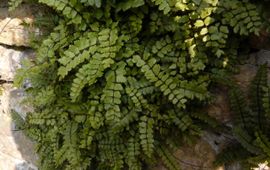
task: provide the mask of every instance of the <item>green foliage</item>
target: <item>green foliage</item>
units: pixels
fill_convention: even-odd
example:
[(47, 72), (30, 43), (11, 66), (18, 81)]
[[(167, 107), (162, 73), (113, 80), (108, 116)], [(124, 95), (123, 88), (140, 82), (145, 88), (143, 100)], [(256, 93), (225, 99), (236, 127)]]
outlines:
[[(246, 34), (248, 34), (251, 30), (251, 32), (255, 32), (258, 36), (259, 32), (259, 29), (258, 31), (257, 26), (261, 25), (261, 19), (258, 14), (256, 6), (251, 4), (247, 3), (247, 1), (240, 2), (231, 0), (222, 2), (223, 3), (225, 8), (220, 10), (230, 10), (230, 12), (228, 12), (223, 15), (224, 17), (223, 21), (221, 22), (226, 23), (232, 26), (235, 33)], [(227, 33), (226, 29), (225, 27), (223, 32)]]
[[(267, 76), (267, 65), (265, 64), (259, 67), (259, 69), (254, 79), (251, 84), (250, 89), (250, 99), (248, 104), (246, 101), (247, 96), (242, 95), (245, 94), (236, 87), (232, 87), (230, 94), (231, 107), (235, 114), (233, 129), (233, 133), (237, 143), (224, 150), (218, 157), (216, 161), (217, 164), (227, 163), (231, 163), (236, 161), (240, 161), (249, 168), (257, 165), (270, 159), (270, 152), (269, 129), (270, 131), (269, 122), (269, 101), (268, 90), (269, 88)], [(230, 149), (232, 148), (238, 148), (236, 149)]]
[(223, 152), (218, 155), (214, 164), (219, 165), (225, 163), (229, 164), (237, 162), (240, 162), (246, 159), (252, 155), (244, 148), (240, 145), (232, 145), (223, 150)]
[(22, 0), (9, 0), (8, 5), (9, 3), (9, 11), (13, 11), (14, 10), (24, 1)]
[[(26, 82), (30, 82), (32, 86), (27, 89), (28, 97), (27, 101), (34, 106), (35, 111), (28, 114), (25, 124), (29, 135), (37, 142), (37, 151), (40, 156), (40, 168), (45, 170), (78, 169), (132, 169), (137, 170), (146, 168), (144, 164), (152, 162), (158, 155), (169, 169), (179, 169), (179, 165), (170, 153), (175, 146), (173, 141), (188, 141), (199, 136), (204, 124), (209, 123), (213, 127), (218, 127), (217, 123), (206, 114), (197, 113), (195, 108), (207, 103), (210, 97), (208, 90), (213, 74), (210, 70), (214, 69), (218, 70), (229, 69), (230, 59), (235, 57), (237, 46), (232, 47), (231, 37), (256, 33), (260, 28), (255, 8), (251, 3), (239, 1), (222, 1), (194, 0), (190, 1), (174, 0), (127, 0), (123, 1), (91, 0), (39, 0), (38, 2), (54, 9), (59, 18), (57, 25), (50, 34), (37, 48), (36, 59), (25, 61), (24, 67), (18, 71), (15, 82), (16, 86), (21, 86)], [(237, 18), (225, 16), (229, 13), (238, 14)]]
[(176, 164), (176, 160), (175, 159), (168, 149), (163, 146), (161, 146), (157, 148), (157, 152), (158, 154), (161, 158), (164, 163), (169, 169), (174, 170), (179, 170), (179, 166)]

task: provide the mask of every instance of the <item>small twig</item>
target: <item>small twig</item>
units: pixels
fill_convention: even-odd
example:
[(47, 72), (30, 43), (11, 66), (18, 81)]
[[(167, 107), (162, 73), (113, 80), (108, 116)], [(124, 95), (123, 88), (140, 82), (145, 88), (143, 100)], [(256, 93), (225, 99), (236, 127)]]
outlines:
[(2, 33), (10, 22), (11, 22), (12, 19), (10, 18), (9, 20), (4, 26), (0, 32), (0, 36)]

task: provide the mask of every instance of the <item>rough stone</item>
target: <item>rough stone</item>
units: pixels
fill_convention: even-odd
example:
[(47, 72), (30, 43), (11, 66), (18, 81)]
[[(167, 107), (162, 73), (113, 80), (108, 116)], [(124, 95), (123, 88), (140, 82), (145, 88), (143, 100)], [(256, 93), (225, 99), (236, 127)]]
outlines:
[(17, 113), (24, 119), (26, 118), (27, 113), (33, 112), (33, 108), (29, 105), (25, 103), (22, 103), (25, 98), (25, 91), (21, 89), (12, 89), (14, 90), (10, 91), (10, 109), (14, 110)]
[[(261, 50), (258, 52), (250, 55), (247, 60), (244, 64), (238, 66), (239, 70), (239, 73), (233, 76), (234, 81), (238, 84), (241, 90), (245, 93), (247, 93), (251, 82), (256, 74), (260, 64), (268, 63), (267, 64), (270, 69), (270, 51), (265, 50)], [(214, 102), (206, 109), (209, 115), (214, 117), (221, 122), (226, 124), (230, 126), (233, 118), (233, 114), (230, 110), (230, 107), (228, 101), (227, 93), (228, 89), (220, 87), (214, 91), (215, 97)], [(229, 144), (232, 137), (230, 136), (223, 136), (226, 134), (217, 135), (210, 133), (205, 133), (202, 138), (218, 153), (225, 147), (228, 142)], [(241, 165), (236, 163), (232, 165), (224, 167), (227, 170), (241, 170)], [(261, 164), (253, 170), (266, 170), (270, 169), (266, 164)], [(268, 75), (270, 79), (270, 74), (268, 74)]]
[(28, 23), (30, 24), (34, 21), (30, 18), (25, 18), (21, 19), (17, 18), (6, 18), (0, 21), (0, 43), (3, 44), (13, 46), (11, 45), (20, 46), (29, 46), (30, 38), (31, 34), (36, 35), (34, 34), (38, 34), (38, 29), (34, 30), (31, 30), (30, 28), (23, 26), (23, 23)]
[(41, 34), (41, 31), (33, 26), (33, 20), (39, 16), (43, 16), (45, 12), (44, 11), (45, 8), (40, 8), (39, 6), (23, 4), (21, 5), (13, 11), (9, 11), (8, 8), (8, 4), (7, 0), (1, 0), (0, 7), (0, 44), (3, 44), (13, 46), (29, 46), (29, 44), (31, 36), (35, 35), (36, 36)]
[[(212, 163), (215, 159), (216, 152), (215, 154), (215, 152), (209, 144), (208, 142), (203, 139), (198, 141), (195, 145), (196, 146), (184, 146), (177, 150), (174, 155), (177, 159), (178, 160), (180, 169), (189, 170), (199, 170), (203, 169), (212, 170), (224, 170), (224, 168), (222, 167), (213, 167)], [(155, 167), (151, 169), (153, 170), (167, 170), (164, 166), (160, 165), (159, 165)]]
[(21, 61), (27, 57), (32, 55), (33, 54), (29, 51), (19, 51), (11, 49), (6, 48), (2, 46), (0, 46), (0, 72), (1, 80), (12, 81), (15, 75), (16, 70), (21, 67)]
[(30, 111), (31, 108), (26, 105), (20, 103), (24, 96), (23, 90), (15, 89), (11, 83), (14, 77), (16, 69), (20, 68), (22, 59), (30, 56), (31, 52), (27, 51), (19, 51), (6, 48), (0, 45), (0, 73), (2, 82), (8, 81), (8, 83), (3, 84), (0, 86), (2, 93), (0, 96), (0, 160), (0, 170), (12, 170), (16, 169), (21, 170), (31, 170), (29, 169), (38, 170), (34, 165), (38, 157), (34, 153), (33, 146), (34, 146), (33, 142), (26, 137), (21, 131), (17, 131), (15, 126), (11, 119), (11, 110), (14, 110), (19, 113), (21, 117), (25, 117), (26, 113)]
[(231, 119), (231, 112), (230, 112), (228, 99), (227, 92), (229, 90), (224, 87), (219, 87), (221, 88), (216, 88), (212, 93), (214, 94), (214, 98), (212, 102), (206, 109), (206, 113), (207, 113), (211, 116), (215, 118), (220, 122), (225, 123), (229, 122)]
[(253, 57), (256, 57), (257, 61), (256, 59), (256, 64), (259, 65), (261, 65), (267, 63), (268, 67), (270, 67), (270, 51), (268, 50), (261, 50)]
[(227, 143), (230, 143), (233, 138), (234, 137), (227, 135), (229, 134), (217, 134), (210, 132), (204, 132), (203, 136), (202, 134), (202, 139), (206, 141), (211, 147), (215, 152), (217, 154), (221, 152), (223, 148), (224, 149), (226, 147)]
[(247, 64), (243, 65), (240, 65), (239, 68), (239, 74), (234, 75), (234, 79), (235, 81), (244, 92), (248, 92), (246, 91), (250, 88), (248, 88), (250, 84), (257, 72), (258, 68), (256, 65)]
[(28, 162), (23, 162), (17, 165), (16, 166), (16, 170), (38, 170), (38, 168), (32, 164)]
[(13, 18), (22, 18), (29, 17), (33, 18), (38, 14), (42, 12), (42, 10), (41, 9), (36, 7), (36, 5), (24, 4), (19, 5), (14, 11), (9, 11), (8, 6), (9, 8), (8, 1), (9, 0), (1, 0), (0, 7), (0, 20), (10, 17)]
[[(34, 165), (37, 159), (37, 155), (34, 153), (33, 148), (34, 143), (25, 136), (21, 131), (17, 131), (11, 119), (10, 112), (12, 110), (16, 111), (23, 118), (25, 118), (26, 114), (32, 111), (31, 107), (21, 103), (21, 102), (25, 96), (24, 90), (13, 88), (11, 84), (4, 84), (3, 87), (4, 91), (0, 97), (0, 170), (34, 170), (38, 169)], [(2, 0), (0, 6), (0, 44), (11, 46), (29, 46), (29, 41), (31, 36), (40, 34), (40, 30), (32, 27), (33, 21), (37, 15), (42, 15), (42, 10), (33, 6), (25, 5), (21, 6), (13, 12), (9, 12), (7, 6), (7, 0)], [(195, 146), (184, 146), (178, 149), (174, 156), (178, 159), (181, 169), (188, 170), (198, 170), (202, 169), (213, 170), (241, 170), (240, 164), (236, 164), (231, 166), (215, 168), (211, 164), (215, 159), (216, 154), (220, 152), (226, 145), (230, 139), (230, 136), (219, 135), (214, 133), (206, 132)], [(239, 74), (235, 75), (234, 79), (244, 92), (246, 92), (250, 83), (255, 75), (260, 64), (268, 63), (268, 67), (270, 68), (270, 51), (262, 50), (250, 56), (247, 63), (239, 66)], [(6, 48), (0, 45), (0, 75), (2, 80), (11, 81), (13, 80), (16, 69), (20, 68), (22, 59), (33, 55), (33, 53), (26, 51), (22, 51)], [(215, 98), (212, 104), (206, 109), (207, 113), (223, 123), (229, 123), (232, 119), (232, 114), (229, 108), (227, 93), (227, 89), (221, 88), (214, 91)], [(155, 170), (167, 170), (161, 164), (152, 169)], [(263, 163), (257, 170), (264, 168), (265, 170), (270, 169)], [(30, 27), (23, 26), (26, 22)]]
[(11, 84), (3, 84), (3, 91), (0, 97), (0, 153), (0, 169), (3, 170), (15, 170), (13, 169), (28, 170), (31, 168), (37, 170), (37, 169), (34, 165), (37, 160), (37, 155), (35, 154), (33, 149), (34, 143), (21, 132), (23, 131), (17, 131), (11, 118), (10, 111), (11, 110), (10, 105), (10, 92), (14, 90)]

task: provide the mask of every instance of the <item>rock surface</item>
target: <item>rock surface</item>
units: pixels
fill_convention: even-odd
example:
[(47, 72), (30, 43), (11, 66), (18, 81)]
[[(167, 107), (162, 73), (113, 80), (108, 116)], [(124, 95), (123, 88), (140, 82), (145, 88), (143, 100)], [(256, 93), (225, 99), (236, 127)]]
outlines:
[(10, 100), (10, 94), (14, 89), (11, 84), (4, 84), (2, 88), (3, 88), (3, 92), (0, 98), (0, 135), (0, 170), (13, 170), (17, 169), (24, 170), (38, 170), (34, 165), (37, 159), (37, 155), (34, 152), (34, 143), (23, 134), (22, 131), (17, 131), (11, 118), (10, 112), (11, 108), (9, 104)]
[(21, 61), (31, 55), (30, 52), (26, 51), (20, 51), (6, 48), (0, 45), (0, 77), (1, 75), (0, 79), (8, 81), (12, 81), (14, 78), (16, 70), (21, 67)]
[(11, 46), (29, 46), (30, 38), (39, 35), (40, 33), (39, 29), (33, 27), (33, 22), (35, 17), (39, 15), (43, 12), (40, 8), (34, 6), (28, 5), (22, 5), (18, 7), (15, 11), (8, 11), (8, 5), (7, 0), (1, 0), (0, 5), (0, 44), (3, 44)]
[[(188, 170), (200, 170), (204, 169), (209, 170), (242, 170), (240, 164), (234, 164), (229, 166), (221, 167), (216, 168), (212, 166), (212, 163), (215, 159), (216, 154), (220, 152), (233, 138), (230, 136), (223, 134), (219, 134), (219, 135), (208, 132), (205, 132), (202, 137), (195, 146), (191, 147), (182, 147), (174, 154), (179, 161), (179, 165), (181, 169)], [(247, 92), (248, 88), (256, 73), (258, 69), (261, 64), (267, 63), (270, 70), (270, 51), (262, 50), (258, 52), (250, 55), (246, 63), (238, 66), (240, 72), (233, 77), (235, 81), (240, 87), (244, 92)], [(230, 126), (233, 118), (233, 114), (230, 110), (227, 93), (228, 89), (224, 87), (220, 87), (213, 91), (215, 98), (212, 104), (205, 110), (209, 115), (214, 117), (221, 122), (226, 124)], [(263, 163), (253, 170), (269, 170), (270, 168), (264, 163)], [(166, 170), (165, 166), (159, 165), (155, 167), (154, 166), (153, 170)]]
[[(31, 107), (21, 104), (24, 94), (23, 90), (17, 89), (12, 86), (12, 83), (16, 70), (21, 67), (21, 62), (24, 58), (33, 56), (33, 52), (25, 47), (29, 46), (31, 36), (39, 34), (39, 30), (33, 28), (31, 24), (32, 24), (34, 18), (42, 13), (39, 7), (28, 5), (23, 5), (11, 12), (8, 11), (8, 0), (1, 0), (0, 5), (0, 89), (1, 93), (0, 98), (0, 164), (0, 170), (37, 170), (37, 167), (33, 166), (37, 163), (37, 156), (34, 151), (34, 143), (21, 132), (23, 131), (18, 131), (11, 117), (11, 110), (15, 110), (24, 118), (27, 112), (31, 111)], [(23, 26), (28, 23), (28, 26)], [(23, 48), (17, 46), (24, 46)]]
[(0, 43), (3, 44), (13, 46), (13, 45), (18, 46), (29, 46), (29, 41), (31, 33), (33, 34), (37, 34), (38, 32), (38, 30), (31, 31), (30, 29), (22, 25), (25, 23), (31, 24), (34, 21), (30, 18), (25, 18), (21, 19), (17, 18), (6, 18), (0, 21)]
[(37, 156), (34, 152), (34, 143), (24, 135), (22, 131), (17, 131), (11, 118), (11, 110), (16, 110), (22, 117), (32, 108), (20, 104), (23, 98), (23, 91), (19, 89), (14, 88), (11, 83), (14, 77), (16, 69), (20, 68), (22, 59), (26, 58), (30, 54), (29, 51), (19, 51), (0, 46), (0, 70), (1, 82), (6, 82), (0, 85), (2, 93), (0, 96), (0, 160), (0, 170), (33, 170), (37, 169), (34, 165), (37, 160)]
[[(216, 152), (215, 154), (215, 152), (211, 146), (206, 140), (202, 139), (197, 142), (194, 146), (184, 146), (180, 148), (176, 151), (174, 155), (177, 160), (179, 164), (180, 169), (187, 170), (200, 170), (204, 169), (211, 170), (224, 170), (223, 167), (213, 167), (212, 163), (215, 159)], [(151, 169), (153, 170), (167, 170), (164, 166), (160, 165), (159, 165), (155, 167)]]
[(19, 114), (21, 118), (25, 119), (27, 114), (27, 113), (32, 112), (33, 112), (33, 108), (25, 103), (23, 105), (22, 103), (24, 98), (25, 100), (25, 94), (24, 90), (20, 89), (14, 89), (12, 90), (11, 90), (9, 94), (10, 94), (9, 105), (12, 110)]

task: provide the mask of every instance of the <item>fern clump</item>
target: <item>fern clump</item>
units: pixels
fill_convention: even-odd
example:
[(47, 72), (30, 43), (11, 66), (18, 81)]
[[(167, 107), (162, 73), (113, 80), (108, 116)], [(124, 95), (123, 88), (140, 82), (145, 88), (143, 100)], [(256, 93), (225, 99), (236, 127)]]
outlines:
[(201, 127), (193, 122), (200, 120), (206, 121), (211, 120), (211, 124), (216, 126), (216, 122), (204, 115), (194, 114), (192, 107), (196, 107), (206, 102), (210, 97), (208, 89), (211, 79), (211, 69), (224, 69), (230, 65), (231, 51), (231, 44), (230, 37), (254, 33), (257, 34), (260, 28), (260, 19), (255, 6), (246, 1), (172, 0), (127, 0), (123, 1), (91, 0), (39, 0), (38, 2), (54, 9), (59, 17), (58, 25), (37, 49), (37, 58), (33, 61), (26, 61), (24, 67), (18, 71), (15, 82), (16, 86), (22, 86), (26, 80), (31, 82), (31, 87), (27, 89), (28, 101), (34, 105), (35, 111), (28, 114), (25, 124), (29, 135), (37, 141), (37, 151), (40, 156), (40, 169), (71, 169), (137, 169), (144, 169), (145, 163), (150, 163), (156, 155), (161, 158), (169, 169), (179, 169), (179, 165), (175, 161), (174, 157), (170, 154), (173, 139), (181, 140), (192, 135), (200, 135)]

